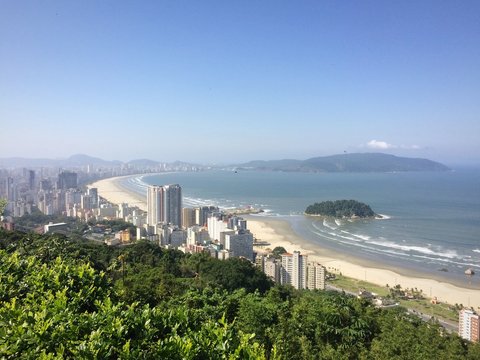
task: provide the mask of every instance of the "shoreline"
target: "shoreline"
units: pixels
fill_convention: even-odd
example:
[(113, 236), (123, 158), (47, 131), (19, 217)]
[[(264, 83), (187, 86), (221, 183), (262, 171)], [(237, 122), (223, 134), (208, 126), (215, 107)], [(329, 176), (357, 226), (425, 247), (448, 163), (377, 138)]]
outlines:
[(136, 174), (134, 175), (129, 175), (117, 177), (108, 178), (100, 180), (88, 185), (89, 188), (97, 188), (100, 196), (109, 202), (113, 204), (119, 205), (123, 203), (127, 203), (131, 206), (136, 206), (142, 210), (147, 212), (147, 207), (146, 198), (144, 198), (138, 194), (123, 187), (119, 185), (119, 180), (127, 178), (136, 177), (141, 174)]
[[(288, 252), (297, 251), (308, 256), (310, 261), (320, 262), (328, 271), (340, 273), (345, 276), (355, 279), (369, 282), (384, 287), (399, 284), (404, 288), (421, 288), (426, 298), (437, 297), (438, 301), (453, 305), (457, 303), (465, 306), (480, 307), (480, 290), (457, 286), (448, 282), (423, 276), (410, 269), (401, 269), (398, 273), (395, 269), (382, 267), (368, 260), (350, 257), (321, 247), (312, 243), (295, 233), (288, 221), (281, 219), (270, 219), (265, 217), (248, 215), (241, 215), (247, 220), (248, 228), (258, 240), (268, 242), (270, 250), (278, 246), (283, 246)], [(119, 180), (126, 178), (140, 176), (136, 174), (99, 180), (88, 187), (97, 187), (99, 195), (108, 201), (115, 204), (127, 203), (131, 206), (136, 206), (145, 212), (147, 208), (146, 199), (138, 194), (119, 185)], [(260, 252), (259, 247), (255, 247), (256, 251)]]
[(340, 273), (344, 276), (358, 280), (365, 281), (384, 287), (388, 284), (390, 287), (400, 284), (402, 288), (417, 288), (422, 290), (425, 297), (430, 299), (436, 296), (438, 301), (452, 305), (456, 303), (475, 308), (480, 307), (480, 290), (457, 286), (450, 283), (422, 276), (406, 269), (406, 274), (401, 274), (390, 269), (379, 267), (365, 259), (356, 259), (327, 250), (313, 244), (296, 234), (286, 220), (258, 218), (251, 216), (245, 216), (249, 229), (259, 241), (270, 243), (268, 248), (272, 249), (278, 246), (283, 246), (288, 252), (299, 251), (304, 255), (308, 255), (309, 261), (317, 262), (325, 266), (327, 270), (336, 273)]

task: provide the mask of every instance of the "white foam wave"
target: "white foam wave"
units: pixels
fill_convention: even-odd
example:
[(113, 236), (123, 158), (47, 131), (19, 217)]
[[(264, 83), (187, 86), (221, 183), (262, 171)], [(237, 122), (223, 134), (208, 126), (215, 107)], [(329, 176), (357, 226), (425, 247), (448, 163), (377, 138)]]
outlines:
[(323, 221), (323, 225), (328, 228), (332, 230), (336, 230), (338, 228), (333, 226), (329, 224), (328, 225), (327, 219), (324, 219)]
[(472, 250), (472, 251), (476, 253), (480, 253), (480, 249), (476, 249)]
[(446, 258), (450, 259), (459, 258), (459, 256), (457, 252), (453, 250), (446, 250), (441, 252), (439, 251), (435, 251), (427, 247), (407, 245), (402, 245), (391, 242), (385, 241), (384, 242), (378, 241), (371, 241), (368, 243), (375, 245), (383, 247), (391, 248), (407, 252), (415, 252), (423, 254), (428, 255)]

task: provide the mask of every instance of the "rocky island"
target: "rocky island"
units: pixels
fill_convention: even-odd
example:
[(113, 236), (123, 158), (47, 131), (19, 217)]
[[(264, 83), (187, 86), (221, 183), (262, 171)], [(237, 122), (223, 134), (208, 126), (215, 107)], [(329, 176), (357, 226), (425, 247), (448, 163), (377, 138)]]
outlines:
[(316, 203), (307, 207), (305, 211), (305, 215), (315, 215), (339, 218), (372, 218), (376, 216), (376, 215), (369, 205), (355, 200), (337, 200), (335, 201), (327, 201)]

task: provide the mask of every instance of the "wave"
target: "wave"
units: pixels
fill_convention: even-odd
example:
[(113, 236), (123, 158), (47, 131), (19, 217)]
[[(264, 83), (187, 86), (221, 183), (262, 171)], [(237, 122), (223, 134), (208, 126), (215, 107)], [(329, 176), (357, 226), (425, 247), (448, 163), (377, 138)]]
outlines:
[(408, 245), (402, 245), (395, 243), (387, 241), (371, 241), (368, 243), (383, 247), (395, 249), (407, 252), (415, 252), (423, 254), (446, 258), (451, 259), (457, 258), (461, 258), (455, 250), (435, 251), (427, 247)]
[(336, 230), (338, 228), (331, 225), (328, 224), (327, 219), (323, 219), (323, 226), (324, 226), (332, 230)]
[(480, 249), (475, 249), (471, 251), (474, 251), (472, 252), (480, 253)]

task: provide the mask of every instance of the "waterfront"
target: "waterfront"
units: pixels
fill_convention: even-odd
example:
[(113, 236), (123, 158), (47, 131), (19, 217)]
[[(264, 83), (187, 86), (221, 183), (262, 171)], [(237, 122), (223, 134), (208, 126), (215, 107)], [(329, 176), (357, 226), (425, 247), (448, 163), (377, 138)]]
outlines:
[[(357, 269), (343, 266), (343, 274), (382, 284), (400, 283), (401, 276), (427, 279), (435, 283), (431, 286), (425, 283), (415, 286), (422, 288), (426, 295), (439, 296), (435, 284), (448, 282), (462, 287), (477, 289), (469, 297), (466, 291), (458, 302), (472, 305), (480, 299), (479, 276), (467, 277), (463, 274), (466, 266), (479, 270), (478, 236), (480, 200), (478, 185), (480, 172), (369, 174), (319, 174), (252, 172), (200, 172), (196, 173), (175, 173), (128, 177), (118, 181), (121, 190), (142, 196), (148, 183), (153, 184), (180, 183), (184, 190), (184, 207), (211, 204), (226, 208), (247, 206), (262, 207), (267, 212), (250, 218), (267, 225), (269, 219), (287, 220), (292, 231), (284, 240), (299, 239), (302, 243), (291, 241), (298, 246), (325, 259), (333, 259), (362, 267)], [(388, 220), (342, 221), (312, 219), (301, 214), (305, 207), (312, 202), (339, 198), (352, 198), (368, 203), (376, 212), (390, 216)], [(390, 274), (386, 279), (369, 269), (385, 269), (381, 274)], [(251, 228), (255, 225), (250, 220)], [(438, 271), (445, 268), (449, 271)]]

